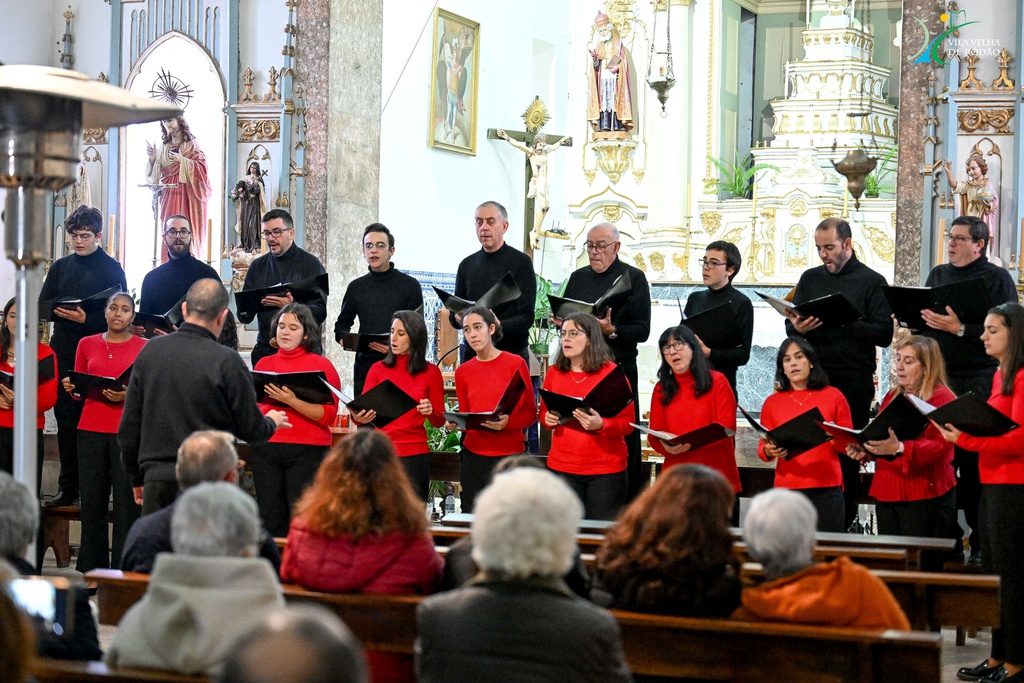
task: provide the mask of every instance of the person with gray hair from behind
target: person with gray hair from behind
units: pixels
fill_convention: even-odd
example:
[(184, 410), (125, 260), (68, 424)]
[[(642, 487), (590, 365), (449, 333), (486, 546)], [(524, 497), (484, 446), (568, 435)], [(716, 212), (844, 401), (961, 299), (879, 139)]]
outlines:
[(807, 497), (794, 490), (774, 488), (754, 496), (743, 523), (743, 535), (751, 557), (762, 564), (766, 582), (743, 591), (740, 606), (732, 618), (756, 621), (773, 621), (830, 626), (854, 627), (868, 629), (889, 629), (910, 630), (909, 622), (886, 585), (863, 566), (843, 556), (827, 564), (814, 564), (815, 535), (817, 524), (817, 511)]
[(369, 676), (362, 646), (341, 620), (325, 608), (317, 605), (295, 605), (269, 615), (262, 624), (239, 640), (225, 664), (218, 683), (369, 683)]
[[(196, 431), (183, 441), (178, 450), (175, 472), (179, 488), (182, 492), (199, 483), (224, 481), (236, 485), (240, 462), (237, 455), (234, 436), (226, 432), (217, 430)], [(177, 499), (171, 505), (137, 520), (128, 531), (119, 567), (124, 571), (151, 573), (158, 552), (172, 552), (171, 537), (171, 519), (177, 504)], [(270, 561), (276, 572), (281, 568), (281, 553), (273, 538), (265, 529), (261, 529), (260, 556)]]
[(496, 477), (477, 499), (471, 534), (473, 541), (472, 556), (481, 572), (464, 588), (426, 598), (418, 607), (417, 672), (419, 683), (545, 680), (589, 682), (594, 681), (632, 681), (623, 653), (619, 626), (610, 613), (571, 593), (561, 577), (571, 568), (577, 543), (576, 534), (584, 510), (578, 498), (560, 478), (548, 471), (523, 466)]
[(232, 483), (200, 483), (182, 493), (171, 520), (172, 553), (162, 553), (157, 558), (146, 593), (123, 617), (104, 660), (110, 666), (166, 669), (189, 675), (216, 675), (238, 638), (259, 624), (268, 614), (284, 606), (282, 591), (270, 562), (257, 557), (260, 528), (255, 500)]

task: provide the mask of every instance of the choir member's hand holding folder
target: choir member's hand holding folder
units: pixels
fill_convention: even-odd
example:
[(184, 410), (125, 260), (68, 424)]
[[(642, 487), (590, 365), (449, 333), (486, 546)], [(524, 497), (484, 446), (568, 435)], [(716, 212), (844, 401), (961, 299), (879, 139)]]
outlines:
[(362, 333), (341, 333), (337, 340), (345, 351), (350, 351), (366, 353), (376, 349), (371, 349), (370, 345), (375, 343), (378, 344), (388, 345), (390, 341), (390, 337), (389, 333), (376, 334)]
[[(899, 392), (886, 407), (870, 423), (860, 430), (840, 426), (831, 422), (821, 422), (820, 427), (831, 436), (839, 447), (845, 450), (847, 446), (852, 445), (862, 448), (867, 442), (882, 442), (890, 439), (890, 430), (898, 441), (911, 441), (919, 438), (928, 426), (928, 420), (910, 399), (915, 398)], [(880, 454), (869, 452), (868, 454), (877, 459), (894, 460), (902, 454)]]
[(86, 313), (103, 311), (110, 296), (121, 291), (119, 286), (114, 286), (82, 299), (70, 297), (63, 297), (56, 299), (39, 301), (39, 320), (44, 321), (50, 321), (62, 318), (56, 311), (59, 309), (69, 312), (80, 308)]
[(157, 314), (136, 313), (132, 324), (144, 328), (146, 337), (150, 338), (159, 334), (167, 334), (175, 331), (183, 322), (182, 305), (185, 301), (186, 293), (168, 311), (161, 315)]
[(820, 426), (824, 419), (818, 408), (813, 408), (770, 430), (763, 426), (741, 407), (739, 407), (740, 412), (754, 430), (759, 434), (760, 438), (786, 452), (781, 458), (788, 460), (823, 444), (828, 442), (831, 438)]
[(842, 293), (837, 293), (815, 299), (796, 305), (788, 301), (769, 296), (761, 292), (754, 292), (782, 315), (790, 319), (805, 319), (814, 318), (820, 321), (820, 328), (842, 326), (860, 320), (863, 316), (849, 300)]
[(499, 281), (475, 301), (469, 301), (440, 289), (436, 286), (432, 287), (445, 308), (453, 313), (457, 314), (473, 306), (477, 305), (493, 310), (522, 296), (521, 291), (510, 272), (506, 272)]
[(262, 303), (264, 298), (272, 296), (278, 297), (290, 294), (295, 302), (306, 304), (319, 297), (326, 297), (329, 293), (329, 280), (327, 272), (313, 277), (286, 283), (281, 283), (268, 287), (239, 291), (234, 294), (238, 318), (242, 322), (247, 324), (253, 321), (258, 314), (278, 310), (273, 306), (269, 306)]
[(552, 314), (557, 319), (562, 319), (574, 313), (580, 312), (592, 314), (596, 317), (603, 318), (608, 309), (617, 310), (629, 300), (632, 286), (628, 273), (624, 272), (614, 280), (608, 291), (592, 303), (547, 294)]
[[(41, 385), (55, 378), (55, 360), (52, 354), (46, 357), (39, 359), (37, 373), (37, 384)], [(14, 389), (14, 372), (8, 372), (0, 370), (0, 384), (12, 390)]]
[(928, 310), (944, 315), (948, 315), (947, 307), (951, 309), (963, 324), (982, 324), (988, 311), (992, 306), (992, 301), (984, 281), (981, 277), (935, 287), (909, 287), (883, 286), (883, 292), (890, 305), (892, 312), (900, 326), (914, 330), (929, 329), (920, 312)]
[(334, 400), (332, 394), (324, 385), (330, 386), (323, 371), (285, 372), (255, 371), (251, 372), (257, 396), (257, 402), (267, 404), (282, 404), (267, 394), (267, 385), (289, 389), (299, 400), (318, 405), (332, 404)]
[(907, 396), (917, 409), (928, 419), (943, 428), (949, 424), (964, 433), (974, 436), (1000, 436), (1018, 427), (1017, 423), (990, 405), (983, 399), (971, 391), (937, 408), (914, 396)]
[(559, 424), (566, 424), (574, 421), (573, 412), (579, 409), (586, 413), (592, 410), (603, 418), (615, 417), (632, 402), (632, 393), (627, 379), (618, 365), (583, 397), (568, 396), (541, 388), (540, 394), (548, 411), (559, 415)]
[(485, 423), (490, 423), (498, 420), (503, 416), (511, 415), (526, 388), (525, 384), (520, 373), (516, 370), (494, 409), (490, 411), (469, 413), (463, 412), (443, 412), (446, 421), (456, 424), (459, 430), (474, 429), (478, 430), (488, 428)]
[(679, 446), (686, 446), (680, 452), (695, 450), (733, 437), (736, 432), (717, 423), (712, 423), (682, 435), (676, 435), (663, 431), (653, 430), (640, 424), (630, 423), (634, 427), (642, 432), (658, 439), (666, 446), (672, 447)]
[(366, 391), (358, 397), (353, 399), (324, 381), (329, 390), (344, 404), (353, 416), (366, 411), (372, 415), (369, 423), (378, 428), (382, 428), (411, 410), (417, 407), (418, 402), (403, 391), (399, 387), (389, 380), (383, 382)]
[(73, 397), (80, 399), (88, 399), (110, 403), (116, 403), (123, 402), (123, 396), (112, 396), (126, 391), (127, 386), (134, 364), (132, 364), (117, 377), (98, 376), (74, 371), (70, 372), (64, 385), (66, 390), (70, 391)]

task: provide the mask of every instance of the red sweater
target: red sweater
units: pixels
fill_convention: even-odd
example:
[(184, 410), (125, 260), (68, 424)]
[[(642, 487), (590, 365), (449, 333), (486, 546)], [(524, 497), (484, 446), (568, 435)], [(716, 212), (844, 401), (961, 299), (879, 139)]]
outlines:
[[(117, 377), (133, 363), (147, 340), (132, 335), (128, 341), (117, 343), (105, 342), (102, 333), (80, 339), (76, 352), (75, 371), (103, 377)], [(79, 424), (78, 429), (85, 431), (109, 434), (117, 433), (125, 403), (115, 403), (86, 399)]]
[[(662, 403), (663, 390), (660, 381), (654, 388), (651, 402), (650, 429), (681, 435), (716, 422), (730, 430), (736, 431), (736, 400), (726, 377), (717, 371), (712, 371), (713, 384), (710, 391), (698, 398), (694, 397), (694, 378), (689, 371), (683, 374), (674, 374), (680, 388), (668, 406)], [(700, 463), (718, 471), (731, 483), (736, 493), (742, 489), (735, 457), (734, 440), (728, 439), (676, 455), (668, 454), (660, 439), (648, 435), (648, 445), (665, 457), (664, 468), (686, 463)]]
[[(918, 439), (903, 442), (904, 454), (892, 461), (876, 459), (874, 475), (870, 493), (878, 502), (901, 502), (925, 500), (939, 497), (957, 485), (953, 465), (953, 445), (945, 440), (934, 426), (930, 424)], [(938, 408), (953, 400), (955, 396), (947, 387), (939, 385), (928, 402)], [(883, 400), (880, 409), (885, 410), (896, 394), (892, 390)]]
[[(364, 387), (365, 393), (385, 380), (389, 380), (418, 402), (427, 397), (432, 404), (433, 412), (427, 419), (434, 427), (440, 427), (446, 422), (442, 414), (444, 407), (444, 391), (443, 380), (440, 370), (428, 361), (426, 370), (415, 375), (411, 375), (408, 370), (408, 355), (398, 355), (394, 367), (389, 368), (381, 361), (374, 364), (368, 372)], [(389, 436), (394, 444), (397, 455), (401, 457), (425, 454), (429, 452), (424, 424), (424, 416), (414, 408), (385, 427), (382, 431)]]
[[(817, 406), (825, 420), (846, 427), (852, 427), (852, 419), (848, 404), (842, 393), (834, 387), (829, 386), (821, 390), (789, 391), (775, 393), (767, 398), (762, 408), (761, 423), (770, 430)], [(830, 441), (788, 460), (779, 459), (776, 466), (775, 487), (797, 489), (842, 486), (843, 481), (839, 457), (846, 457), (845, 452), (841, 455), (837, 453), (837, 447)], [(758, 456), (765, 461), (770, 461), (761, 442), (758, 447)], [(803, 400), (802, 405), (796, 398)]]
[[(44, 413), (56, 404), (59, 383), (57, 373), (56, 358), (50, 346), (39, 343), (37, 352), (39, 359), (51, 358), (54, 365), (54, 379), (40, 384), (37, 391), (37, 429), (43, 429), (45, 421)], [(0, 409), (0, 428), (13, 429), (14, 413), (13, 407), (8, 409)], [(0, 370), (10, 373), (15, 373), (15, 367), (8, 362), (0, 363)]]
[(487, 429), (472, 429), (464, 432), (463, 445), (470, 451), (479, 455), (500, 457), (525, 453), (526, 445), (523, 430), (536, 422), (537, 412), (529, 371), (525, 361), (519, 356), (502, 350), (497, 357), (487, 362), (475, 358), (458, 366), (455, 372), (455, 381), (460, 412), (483, 412), (492, 410), (501, 398), (509, 382), (517, 371), (522, 378), (526, 388), (503, 430), (499, 432)]
[[(276, 430), (269, 443), (305, 444), (319, 446), (330, 446), (332, 442), (330, 427), (337, 417), (338, 406), (336, 399), (330, 404), (324, 405), (324, 414), (318, 422), (303, 415), (291, 407), (278, 404), (262, 403), (259, 406), (264, 415), (271, 410), (284, 410), (292, 427)], [(279, 349), (275, 354), (262, 358), (254, 368), (259, 371), (282, 372), (302, 372), (323, 371), (329, 383), (340, 390), (340, 378), (332, 363), (324, 357), (307, 351), (301, 347), (288, 351)]]
[(977, 437), (962, 433), (955, 444), (967, 450), (978, 452), (980, 480), (982, 484), (1024, 484), (1024, 371), (1019, 371), (1014, 380), (1013, 391), (1008, 397), (1001, 394), (1002, 371), (998, 370), (993, 379), (993, 387), (988, 403), (1021, 426), (1001, 436), (995, 437)]
[[(634, 407), (630, 403), (616, 417), (604, 418), (602, 428), (596, 431), (587, 431), (574, 419), (553, 429), (550, 450), (547, 463), (550, 469), (571, 474), (586, 475), (597, 475), (618, 473), (626, 470), (627, 450), (624, 437), (633, 431)], [(543, 386), (547, 390), (570, 396), (584, 396), (615, 368), (615, 364), (609, 361), (596, 372), (587, 374), (561, 371), (553, 366), (548, 369)], [(544, 423), (547, 409), (542, 399), (540, 406), (540, 422)]]

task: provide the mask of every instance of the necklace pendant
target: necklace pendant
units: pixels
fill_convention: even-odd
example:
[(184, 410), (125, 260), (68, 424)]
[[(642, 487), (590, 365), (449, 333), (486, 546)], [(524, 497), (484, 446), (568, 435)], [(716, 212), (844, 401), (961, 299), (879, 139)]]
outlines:
[(108, 359), (113, 359), (113, 354), (111, 353), (112, 354), (108, 354)]

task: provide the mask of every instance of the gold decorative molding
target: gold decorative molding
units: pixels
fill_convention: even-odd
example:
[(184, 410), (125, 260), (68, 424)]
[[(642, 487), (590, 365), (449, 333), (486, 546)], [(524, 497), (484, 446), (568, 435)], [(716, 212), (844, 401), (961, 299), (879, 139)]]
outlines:
[(992, 84), (992, 89), (997, 90), (1015, 90), (1015, 84), (1013, 80), (1009, 78), (1008, 73), (1010, 64), (1013, 60), (1011, 53), (1003, 47), (996, 59), (1000, 69), (1000, 75)]
[(622, 217), (622, 206), (615, 204), (608, 204), (601, 208), (605, 220), (611, 223), (615, 223)]
[(891, 215), (891, 226), (894, 231), (896, 230), (897, 224), (897, 212), (892, 212)]
[(1013, 109), (961, 109), (957, 113), (960, 131), (964, 133), (971, 134), (990, 131), (997, 135), (1012, 135), (1009, 125), (1014, 113)]
[(865, 225), (863, 230), (870, 244), (872, 249), (878, 257), (887, 263), (894, 263), (895, 255), (895, 241), (890, 237), (880, 228), (870, 225)]
[(656, 272), (660, 272), (664, 271), (665, 265), (665, 256), (660, 252), (656, 251), (650, 253), (649, 258), (652, 270)]
[(588, 169), (584, 168), (583, 171), (584, 176), (587, 181), (588, 185), (592, 185), (592, 184), (596, 177), (596, 168), (592, 169)]
[(242, 75), (243, 83), (245, 90), (239, 99), (239, 102), (255, 102), (259, 100), (252, 91), (252, 87), (255, 75), (251, 68), (247, 67)]
[(819, 221), (825, 220), (827, 218), (834, 217), (836, 214), (834, 209), (830, 207), (823, 207), (819, 209)]
[(278, 102), (281, 100), (281, 96), (277, 91), (277, 81), (279, 77), (279, 73), (274, 66), (271, 66), (268, 75), (268, 91), (264, 96), (262, 100), (264, 102)]
[(239, 132), (238, 142), (250, 142), (263, 141), (274, 142), (279, 140), (280, 134), (280, 121), (277, 119), (256, 119), (252, 120), (238, 120)]
[(638, 184), (642, 183), (643, 179), (645, 175), (645, 169), (639, 169), (635, 168), (632, 170), (636, 183)]
[(107, 144), (107, 129), (101, 128), (85, 128), (83, 131), (83, 143), (87, 145), (94, 144)]
[(712, 211), (705, 211), (700, 214), (701, 223), (706, 232), (713, 237), (721, 229), (722, 215), (721, 213)]
[(804, 268), (808, 265), (809, 255), (809, 248), (807, 243), (808, 233), (805, 227), (801, 224), (794, 224), (787, 233), (787, 244), (785, 250), (785, 262), (787, 268)]
[(978, 55), (976, 50), (971, 50), (963, 59), (967, 66), (968, 73), (966, 77), (960, 82), (959, 86), (960, 90), (979, 90), (984, 89), (983, 84), (977, 78), (975, 74), (980, 57)]
[(798, 197), (793, 199), (789, 204), (789, 211), (793, 217), (801, 217), (807, 214), (808, 210), (807, 203), (802, 199)]
[(637, 268), (643, 272), (647, 273), (647, 266), (641, 253), (634, 254), (634, 261)]
[(622, 174), (629, 170), (631, 163), (631, 155), (638, 143), (632, 140), (609, 140), (607, 141), (592, 141), (591, 146), (597, 156), (597, 167), (606, 174), (613, 185), (620, 180)]

